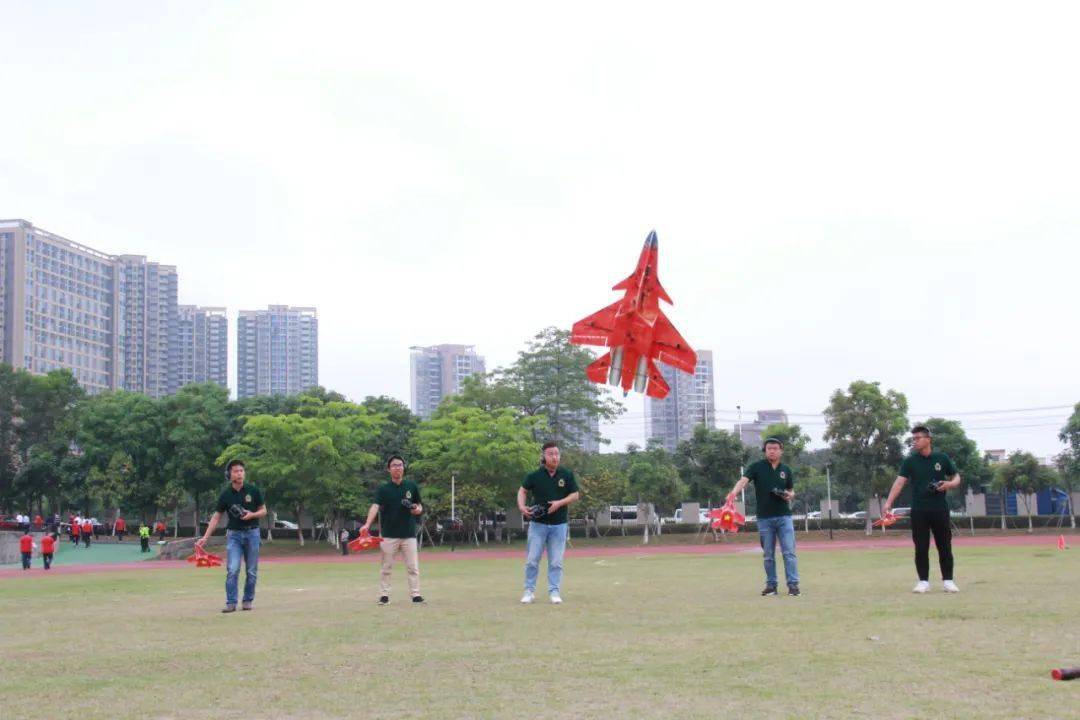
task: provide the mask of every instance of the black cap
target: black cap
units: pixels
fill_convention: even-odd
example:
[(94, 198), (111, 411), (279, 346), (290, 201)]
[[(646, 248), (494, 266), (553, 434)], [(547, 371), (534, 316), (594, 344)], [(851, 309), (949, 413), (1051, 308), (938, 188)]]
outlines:
[(769, 444), (773, 443), (778, 444), (782, 449), (784, 446), (783, 441), (776, 437), (772, 436), (765, 439), (762, 446), (762, 450), (765, 451), (765, 450)]

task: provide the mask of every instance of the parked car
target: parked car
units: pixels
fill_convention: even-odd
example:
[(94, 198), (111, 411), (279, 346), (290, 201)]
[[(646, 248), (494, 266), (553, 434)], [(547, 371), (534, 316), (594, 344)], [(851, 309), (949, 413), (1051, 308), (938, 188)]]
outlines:
[(911, 507), (897, 507), (892, 510), (893, 514), (899, 517), (905, 517), (910, 516), (911, 511)]
[(865, 519), (867, 515), (867, 511), (857, 511), (846, 516), (851, 519), (861, 519), (859, 520)]
[(22, 528), (16, 520), (16, 516), (12, 515), (2, 515), (0, 518), (0, 530), (21, 530)]
[(282, 520), (278, 520), (273, 523), (273, 529), (282, 530), (298, 530), (298, 525), (292, 521)]
[[(707, 510), (705, 509), (699, 508), (699, 517), (698, 521), (700, 525), (708, 522)], [(682, 515), (682, 507), (675, 510), (673, 521), (679, 523), (683, 522)]]

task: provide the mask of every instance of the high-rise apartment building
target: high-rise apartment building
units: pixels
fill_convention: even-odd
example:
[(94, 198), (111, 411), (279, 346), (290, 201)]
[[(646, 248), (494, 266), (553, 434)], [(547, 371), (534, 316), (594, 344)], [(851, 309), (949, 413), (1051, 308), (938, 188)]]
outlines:
[(736, 431), (743, 443), (751, 447), (761, 447), (763, 433), (772, 424), (785, 424), (789, 422), (787, 413), (781, 409), (767, 410), (757, 411), (755, 421), (735, 425)]
[(145, 256), (122, 255), (117, 258), (121, 280), (124, 340), (122, 344), (124, 365), (123, 389), (158, 397), (173, 394), (179, 388), (178, 311), (178, 279), (176, 267), (148, 261)]
[(237, 391), (240, 398), (264, 395), (295, 395), (318, 384), (318, 321), (316, 308), (272, 305), (266, 310), (240, 310), (237, 329)]
[(465, 378), (477, 374), (482, 374), (486, 371), (484, 358), (476, 354), (475, 346), (448, 344), (424, 347), (416, 346), (411, 348), (411, 367), (410, 378), (412, 411), (424, 419), (429, 419), (445, 396), (458, 393)]
[(692, 437), (694, 427), (703, 424), (711, 428), (715, 426), (714, 371), (712, 351), (699, 349), (695, 372), (692, 376), (662, 363), (657, 364), (670, 388), (668, 396), (662, 399), (647, 398), (647, 413), (651, 438), (659, 439), (669, 452), (674, 452), (679, 443)]
[(124, 375), (120, 352), (122, 338), (123, 296), (118, 265), (113, 257), (43, 230), (24, 220), (0, 220), (0, 247), (4, 262), (0, 266), (0, 295), (3, 308), (3, 362), (39, 374), (58, 369), (68, 369), (90, 394), (123, 387)]
[(192, 305), (179, 305), (178, 310), (178, 387), (193, 383), (212, 382), (227, 388), (228, 324), (225, 308), (199, 307)]

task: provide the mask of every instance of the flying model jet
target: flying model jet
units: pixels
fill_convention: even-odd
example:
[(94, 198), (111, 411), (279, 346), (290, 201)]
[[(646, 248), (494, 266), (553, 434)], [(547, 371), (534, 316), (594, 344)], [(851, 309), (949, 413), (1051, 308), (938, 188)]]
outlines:
[(698, 357), (659, 308), (659, 300), (674, 304), (660, 283), (657, 274), (658, 243), (656, 231), (648, 235), (634, 272), (612, 288), (625, 291), (624, 298), (574, 324), (569, 341), (576, 344), (606, 346), (612, 349), (587, 367), (586, 374), (591, 382), (620, 386), (626, 396), (631, 388), (655, 398), (665, 398), (671, 390), (653, 361), (659, 361), (693, 375)]

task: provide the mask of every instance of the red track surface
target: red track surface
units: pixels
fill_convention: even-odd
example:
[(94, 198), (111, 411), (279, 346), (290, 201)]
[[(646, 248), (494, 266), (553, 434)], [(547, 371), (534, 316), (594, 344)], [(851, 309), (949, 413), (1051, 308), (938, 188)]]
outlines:
[[(759, 546), (751, 542), (711, 543), (689, 545), (650, 545), (587, 548), (568, 548), (566, 554), (568, 558), (607, 557), (686, 554), (691, 555), (703, 555), (759, 552)], [(174, 569), (191, 567), (185, 560), (170, 561), (143, 561), (122, 563), (61, 566), (55, 565), (45, 574), (38, 561), (30, 572), (19, 568), (0, 570), (0, 579), (18, 577), (33, 577), (134, 570)], [(908, 548), (912, 546), (909, 536), (898, 532), (895, 537), (852, 540), (815, 540), (799, 542), (796, 549), (800, 552), (863, 549), (867, 550)], [(1048, 549), (1056, 549), (1056, 536), (1046, 535), (969, 536), (957, 534), (952, 538), (955, 547), (1001, 547), (1042, 546)], [(521, 559), (525, 556), (522, 548), (511, 550), (472, 549), (424, 554), (424, 562), (432, 562), (477, 559)], [(374, 562), (379, 556), (378, 552), (351, 556), (329, 555), (290, 557), (267, 557), (260, 559), (260, 565), (311, 563), (341, 563)]]

